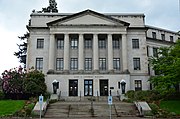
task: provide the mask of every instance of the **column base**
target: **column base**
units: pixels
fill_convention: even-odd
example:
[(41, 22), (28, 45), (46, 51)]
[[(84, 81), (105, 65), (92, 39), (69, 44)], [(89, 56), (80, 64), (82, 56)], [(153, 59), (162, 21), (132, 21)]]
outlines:
[(69, 70), (64, 70), (63, 73), (65, 74), (69, 74)]
[(108, 71), (109, 74), (113, 74), (115, 71), (112, 69)]
[(99, 70), (93, 70), (94, 75), (95, 74), (99, 73)]
[(124, 74), (130, 74), (129, 70), (127, 69), (122, 72)]
[(84, 72), (84, 70), (78, 70), (78, 74), (83, 74)]
[(47, 73), (48, 74), (54, 74), (55, 73), (53, 69), (49, 69)]

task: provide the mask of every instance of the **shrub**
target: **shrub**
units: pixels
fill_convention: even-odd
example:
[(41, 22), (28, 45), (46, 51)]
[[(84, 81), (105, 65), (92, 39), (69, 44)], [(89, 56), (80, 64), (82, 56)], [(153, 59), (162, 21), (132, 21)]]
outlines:
[(152, 103), (149, 104), (149, 105), (152, 110), (153, 111), (151, 111), (153, 115), (157, 115), (158, 113), (159, 108), (156, 104)]
[(125, 95), (129, 98), (134, 99), (135, 91), (134, 90), (130, 90), (128, 91), (127, 91)]
[(25, 71), (21, 66), (18, 68), (10, 69), (9, 71), (5, 70), (2, 74), (2, 88), (6, 98), (11, 99), (26, 99), (26, 100), (33, 96), (39, 96), (41, 94), (45, 95), (44, 94), (46, 93), (47, 87), (45, 83), (45, 76), (42, 72), (35, 70), (31, 70), (28, 72)]
[(159, 92), (153, 90), (141, 91), (137, 91), (129, 90), (131, 91), (127, 91), (126, 96), (132, 100), (138, 101), (137, 100), (141, 101), (145, 101), (150, 102), (156, 101), (160, 99), (162, 99), (162, 97)]

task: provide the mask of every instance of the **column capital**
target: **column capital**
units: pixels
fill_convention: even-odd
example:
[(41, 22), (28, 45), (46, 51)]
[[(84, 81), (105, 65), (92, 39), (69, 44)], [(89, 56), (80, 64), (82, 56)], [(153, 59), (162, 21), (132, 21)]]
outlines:
[(82, 37), (83, 37), (84, 34), (82, 33), (77, 34)]

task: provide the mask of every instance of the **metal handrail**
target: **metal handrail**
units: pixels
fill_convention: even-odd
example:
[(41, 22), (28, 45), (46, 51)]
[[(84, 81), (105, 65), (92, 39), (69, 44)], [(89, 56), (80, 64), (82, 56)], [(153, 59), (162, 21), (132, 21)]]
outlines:
[(58, 98), (59, 101), (61, 97), (61, 91), (59, 91)]
[(120, 102), (120, 94), (118, 90), (117, 91), (117, 96)]

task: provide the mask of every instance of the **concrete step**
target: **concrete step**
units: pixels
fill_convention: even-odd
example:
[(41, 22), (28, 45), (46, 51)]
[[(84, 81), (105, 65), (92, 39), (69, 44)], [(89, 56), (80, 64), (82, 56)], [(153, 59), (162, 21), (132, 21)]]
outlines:
[[(84, 97), (74, 96), (75, 97), (72, 96), (70, 97), (60, 97), (60, 101), (73, 102), (90, 102), (91, 100), (96, 101), (106, 101), (107, 103), (108, 99), (108, 96), (82, 96)], [(119, 101), (120, 101), (119, 97), (115, 96), (113, 96), (113, 101), (116, 101), (114, 102)]]
[[(83, 102), (57, 102), (49, 105), (48, 108), (48, 109), (45, 115), (45, 118), (65, 118), (69, 117), (80, 118), (85, 117), (83, 118), (90, 117), (108, 117), (110, 113), (110, 108), (106, 101), (97, 102), (93, 102), (93, 105), (91, 105), (91, 102), (87, 102), (85, 101)], [(134, 105), (135, 104), (130, 103), (120, 102), (114, 102), (112, 106), (111, 107), (111, 111), (112, 117), (123, 117), (130, 116), (134, 117), (139, 114)]]

